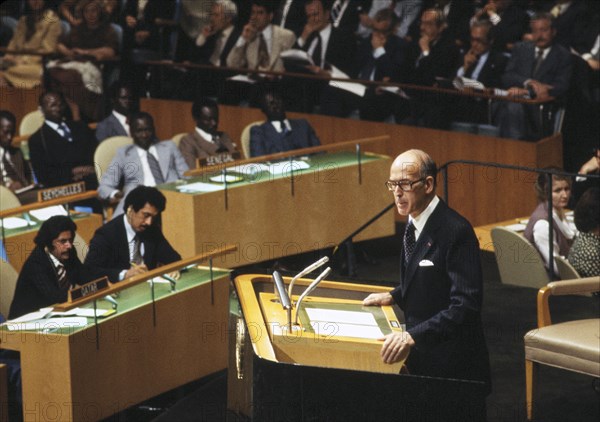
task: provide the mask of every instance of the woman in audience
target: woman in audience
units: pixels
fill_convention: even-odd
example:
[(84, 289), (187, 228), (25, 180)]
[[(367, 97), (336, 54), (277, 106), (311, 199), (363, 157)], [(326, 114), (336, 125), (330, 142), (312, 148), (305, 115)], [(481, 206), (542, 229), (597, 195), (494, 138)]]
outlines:
[(591, 187), (582, 196), (577, 205), (574, 212), (575, 224), (579, 232), (568, 254), (568, 260), (581, 277), (587, 277), (600, 276), (600, 188), (596, 187)]
[[(7, 47), (8, 51), (25, 51), (41, 54), (52, 53), (56, 50), (58, 39), (61, 33), (61, 27), (59, 19), (55, 12), (48, 8), (45, 0), (27, 0), (28, 10), (19, 20), (12, 38)], [(42, 64), (42, 56), (37, 55), (7, 54), (1, 59), (0, 87), (13, 86), (32, 88), (40, 84), (43, 71)]]
[(50, 88), (62, 92), (68, 100), (72, 101), (78, 105), (84, 119), (96, 121), (102, 116), (101, 96), (103, 91), (103, 80), (99, 62), (115, 58), (118, 51), (118, 36), (106, 18), (100, 0), (82, 0), (78, 7), (82, 9), (83, 24), (73, 28), (67, 36), (61, 37), (57, 50), (66, 58), (48, 63), (50, 79)]
[[(551, 192), (552, 192), (553, 248), (553, 255), (567, 256), (576, 233), (576, 228), (566, 220), (565, 210), (569, 202), (571, 191), (572, 180), (568, 177), (559, 175), (552, 175)], [(548, 184), (548, 175), (539, 173), (535, 186), (536, 193), (539, 203), (529, 219), (524, 235), (536, 248), (540, 253), (547, 267), (549, 268), (549, 252), (550, 246), (548, 218), (549, 213), (547, 200), (550, 187)], [(555, 168), (548, 168), (548, 170), (562, 171), (561, 169)]]

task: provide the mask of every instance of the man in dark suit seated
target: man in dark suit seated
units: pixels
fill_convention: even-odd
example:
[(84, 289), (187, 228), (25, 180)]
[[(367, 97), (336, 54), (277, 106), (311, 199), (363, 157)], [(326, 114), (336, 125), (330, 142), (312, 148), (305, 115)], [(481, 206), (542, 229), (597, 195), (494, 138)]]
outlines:
[(173, 182), (183, 177), (184, 173), (189, 169), (177, 146), (171, 141), (159, 141), (155, 134), (154, 121), (151, 115), (145, 112), (139, 112), (130, 116), (130, 123), (131, 133), (134, 143), (118, 149), (106, 172), (102, 176), (98, 190), (98, 197), (102, 200), (117, 205), (113, 214), (113, 218), (120, 214), (124, 211), (122, 198), (139, 185), (154, 186), (165, 183)]
[[(409, 150), (398, 156), (391, 165), (390, 178), (386, 184), (393, 195), (399, 214), (408, 218), (402, 249), (400, 284), (389, 293), (375, 293), (368, 296), (362, 303), (367, 306), (377, 306), (398, 304), (405, 316), (406, 331), (385, 336), (381, 351), (382, 360), (386, 363), (394, 363), (407, 358), (406, 364), (410, 374), (438, 377), (473, 380), (485, 382), (488, 395), (490, 391), (490, 375), (489, 358), (481, 320), (481, 311), (483, 295), (483, 283), (478, 240), (470, 223), (435, 195), (437, 167), (432, 158), (421, 150)], [(485, 402), (474, 404), (482, 413), (482, 418), (474, 420), (485, 420)]]
[[(437, 78), (448, 79), (453, 77), (460, 60), (460, 54), (454, 40), (446, 30), (447, 24), (443, 12), (439, 9), (427, 9), (422, 14), (420, 24), (420, 32), (421, 36), (413, 45), (414, 66), (409, 82), (418, 85), (430, 87), (437, 85)], [(447, 111), (448, 98), (438, 94), (420, 91), (410, 91), (410, 109), (411, 117), (409, 123), (432, 128), (445, 129), (449, 126), (449, 118)]]
[[(356, 79), (361, 79), (371, 81), (402, 81), (409, 52), (409, 44), (402, 39), (395, 36), (393, 32), (397, 22), (397, 17), (391, 9), (385, 8), (378, 11), (373, 18), (371, 26), (371, 33), (368, 39), (363, 39), (359, 44), (354, 66), (356, 70), (350, 76)], [(395, 102), (399, 100), (396, 95), (369, 86), (362, 97), (340, 89), (334, 83), (326, 87), (321, 103), (322, 107), (320, 111), (324, 114), (345, 117), (354, 109), (359, 109), (361, 119), (382, 121), (392, 113)]]
[(306, 17), (304, 7), (305, 0), (281, 0), (277, 9), (275, 12), (273, 23), (283, 28), (291, 30), (297, 37), (301, 34), (306, 22)]
[[(518, 43), (514, 48), (502, 79), (504, 87), (508, 89), (509, 95), (519, 97), (529, 96), (533, 98), (544, 99), (552, 97), (560, 102), (566, 95), (569, 88), (572, 70), (572, 58), (570, 52), (564, 47), (554, 42), (556, 31), (554, 27), (554, 18), (549, 13), (541, 13), (532, 17), (530, 25), (532, 30), (533, 42), (526, 42)], [(544, 136), (542, 122), (539, 118), (539, 106), (505, 101), (500, 104), (497, 116), (497, 123), (500, 128), (500, 136), (516, 139), (536, 140)]]
[(233, 160), (232, 154), (236, 151), (236, 145), (226, 133), (218, 131), (219, 117), (219, 111), (217, 103), (213, 100), (207, 97), (202, 97), (194, 102), (192, 106), (192, 115), (196, 124), (194, 131), (185, 135), (180, 141), (179, 148), (189, 168), (197, 168), (197, 159), (204, 159), (212, 156), (216, 162), (221, 163)]
[(520, 41), (523, 35), (528, 29), (529, 18), (526, 12), (512, 0), (488, 0), (487, 4), (476, 13), (471, 20), (471, 25), (478, 20), (487, 20), (493, 25), (492, 36), (494, 40), (493, 49), (504, 52), (510, 52), (516, 42)]
[(82, 285), (94, 278), (92, 272), (80, 262), (73, 244), (77, 226), (68, 216), (53, 216), (42, 224), (34, 240), (36, 246), (25, 262), (17, 280), (14, 297), (10, 306), (9, 319), (13, 319), (23, 315), (51, 305), (67, 301), (69, 289), (77, 284)]
[(15, 115), (6, 110), (0, 110), (0, 186), (4, 186), (16, 194), (22, 204), (37, 201), (37, 192), (31, 190), (19, 193), (20, 190), (32, 184), (31, 175), (29, 165), (25, 161), (22, 151), (18, 148), (12, 147), (12, 141), (15, 133), (16, 121)]
[[(125, 214), (108, 222), (96, 231), (90, 243), (89, 251), (84, 262), (96, 273), (108, 277), (111, 282), (117, 282), (160, 266), (180, 260), (181, 256), (175, 251), (163, 235), (159, 222), (161, 212), (166, 208), (166, 198), (156, 187), (142, 186), (137, 187), (130, 192), (125, 199)], [(179, 273), (171, 274), (177, 279)]]
[(251, 157), (259, 156), (316, 146), (321, 144), (313, 129), (307, 121), (303, 119), (287, 119), (281, 96), (277, 92), (270, 90), (265, 90), (262, 99), (261, 107), (263, 112), (267, 117), (267, 121), (261, 125), (252, 127), (250, 131), (250, 153)]
[(98, 185), (96, 177), (93, 158), (97, 143), (94, 135), (87, 125), (79, 121), (66, 121), (66, 103), (62, 94), (52, 91), (48, 91), (40, 96), (39, 102), (45, 121), (41, 128), (30, 136), (29, 140), (30, 156), (33, 169), (39, 183), (46, 187), (59, 186), (84, 180), (87, 189), (95, 189)]
[(139, 100), (132, 85), (128, 82), (118, 81), (111, 88), (111, 98), (112, 110), (111, 114), (97, 124), (96, 131), (96, 139), (100, 142), (110, 137), (117, 136), (130, 136), (130, 130), (128, 120), (129, 115), (139, 110)]
[[(475, 80), (482, 83), (487, 88), (496, 88), (502, 85), (501, 78), (509, 58), (500, 52), (493, 50), (492, 25), (489, 21), (477, 21), (472, 23), (471, 32), (471, 42), (470, 49), (463, 55), (463, 63), (456, 72), (456, 76)], [(489, 123), (486, 102), (480, 98), (457, 97), (452, 103), (452, 107), (449, 111), (454, 113), (454, 120), (478, 123)]]

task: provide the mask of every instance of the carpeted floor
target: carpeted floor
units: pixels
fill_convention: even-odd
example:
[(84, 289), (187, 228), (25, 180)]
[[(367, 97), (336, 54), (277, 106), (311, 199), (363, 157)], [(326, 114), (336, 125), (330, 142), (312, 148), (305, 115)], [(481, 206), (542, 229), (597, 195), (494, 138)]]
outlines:
[[(489, 421), (525, 421), (525, 391), (523, 335), (536, 325), (536, 290), (501, 285), (493, 254), (482, 254), (485, 286), (483, 316), (492, 369), (493, 390), (487, 401)], [(115, 416), (112, 420), (127, 421), (152, 420), (163, 422), (168, 421), (223, 421), (226, 417), (226, 372), (222, 372), (150, 401), (143, 407), (134, 409)], [(570, 421), (584, 422), (600, 420), (600, 394), (594, 389), (593, 378), (544, 366), (539, 370), (539, 389), (536, 420), (561, 422)], [(398, 269), (397, 239), (387, 238), (362, 244), (356, 253), (361, 258), (364, 251), (371, 257), (375, 257), (376, 263), (359, 259), (356, 280), (380, 284), (396, 282)], [(598, 298), (576, 297), (562, 297), (551, 300), (554, 321), (592, 317), (598, 317), (600, 310)], [(318, 255), (313, 255), (284, 260), (282, 264), (292, 270), (299, 270)], [(338, 274), (329, 277), (330, 279), (353, 280)], [(253, 271), (260, 270), (260, 266), (247, 269)]]

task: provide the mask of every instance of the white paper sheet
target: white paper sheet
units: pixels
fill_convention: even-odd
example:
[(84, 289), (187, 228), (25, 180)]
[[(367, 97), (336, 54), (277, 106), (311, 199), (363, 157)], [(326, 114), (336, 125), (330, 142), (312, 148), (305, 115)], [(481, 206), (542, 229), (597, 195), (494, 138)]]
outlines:
[(311, 322), (314, 321), (319, 321), (349, 324), (355, 324), (377, 326), (377, 323), (372, 313), (368, 312), (347, 311), (318, 308), (305, 308)]
[(66, 317), (64, 318), (60, 318), (44, 319), (20, 323), (15, 323), (13, 322), (5, 324), (9, 331), (31, 330), (42, 331), (51, 331), (63, 328), (77, 328), (87, 326), (87, 318), (83, 317)]
[(361, 325), (327, 322), (319, 321), (315, 321), (310, 323), (315, 333), (324, 336), (340, 336), (367, 339), (378, 339), (384, 337), (384, 335), (378, 326)]
[(212, 192), (218, 191), (224, 189), (224, 187), (220, 185), (216, 185), (202, 182), (197, 182), (189, 184), (181, 185), (176, 187), (177, 190), (184, 193)]
[(240, 165), (229, 168), (230, 171), (235, 172), (246, 175), (254, 175), (261, 172), (265, 171), (269, 171), (269, 166), (265, 164), (257, 163), (250, 163), (248, 164)]
[(210, 181), (217, 183), (223, 183), (227, 180), (227, 183), (234, 183), (243, 180), (243, 178), (239, 176), (231, 175), (228, 174), (225, 176), (221, 174), (221, 175), (214, 176), (209, 178)]
[(246, 83), (250, 84), (254, 84), (257, 82), (254, 80), (249, 78), (247, 75), (243, 74), (239, 74), (232, 77), (228, 78), (228, 80)]
[(30, 211), (30, 214), (40, 221), (44, 221), (48, 220), (52, 216), (60, 215), (67, 216), (68, 214), (65, 208), (61, 205), (52, 206)]
[(274, 175), (289, 175), (292, 169), (294, 171), (305, 170), (311, 167), (309, 164), (303, 161), (293, 160), (295, 161), (285, 161), (276, 163), (269, 165), (268, 171)]
[(520, 232), (525, 230), (526, 226), (525, 224), (517, 223), (503, 227), (505, 228), (512, 231), (516, 232)]
[(7, 321), (7, 323), (18, 323), (31, 321), (38, 320), (43, 318), (50, 313), (53, 309), (52, 307), (48, 307), (46, 308), (42, 308), (38, 311), (35, 311), (21, 316), (12, 320)]
[(0, 227), (4, 227), (6, 229), (13, 229), (26, 227), (30, 224), (25, 219), (17, 217), (6, 217), (8, 218), (0, 219)]

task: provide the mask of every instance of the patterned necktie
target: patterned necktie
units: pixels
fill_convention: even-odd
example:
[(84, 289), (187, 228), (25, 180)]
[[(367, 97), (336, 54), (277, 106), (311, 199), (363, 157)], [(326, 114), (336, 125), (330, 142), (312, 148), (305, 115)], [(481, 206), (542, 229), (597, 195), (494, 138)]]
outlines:
[(340, 17), (340, 13), (343, 6), (344, 1), (342, 0), (336, 0), (336, 1), (331, 10), (331, 17), (333, 25), (333, 26), (337, 28), (339, 24), (338, 18)]
[(148, 151), (147, 152), (147, 159), (149, 167), (157, 185), (164, 183), (164, 179), (157, 159), (154, 157), (155, 156)]
[(532, 77), (536, 77), (535, 76), (538, 72), (541, 65), (544, 59), (544, 52), (545, 50), (540, 48), (538, 50), (533, 70), (532, 75)]
[(141, 265), (143, 261), (143, 258), (141, 252), (141, 242), (139, 237), (137, 234), (134, 236), (133, 243), (133, 248), (131, 262), (137, 265)]
[(414, 251), (416, 242), (415, 237), (415, 227), (413, 223), (409, 222), (406, 227), (404, 235), (404, 254), (405, 264), (408, 264), (410, 258)]
[(267, 69), (269, 66), (269, 55), (266, 42), (263, 34), (262, 32), (259, 36), (258, 59), (258, 68), (263, 69)]
[(58, 284), (61, 289), (66, 289), (69, 287), (69, 283), (67, 275), (66, 269), (63, 264), (58, 264), (57, 268), (55, 269), (57, 270)]
[(57, 130), (60, 135), (67, 140), (67, 141), (72, 142), (72, 137), (71, 132), (67, 125), (63, 122), (58, 126)]
[(321, 34), (317, 34), (316, 39), (317, 40), (316, 45), (313, 51), (312, 56), (313, 61), (316, 66), (321, 67), (322, 61), (322, 39), (320, 35)]

